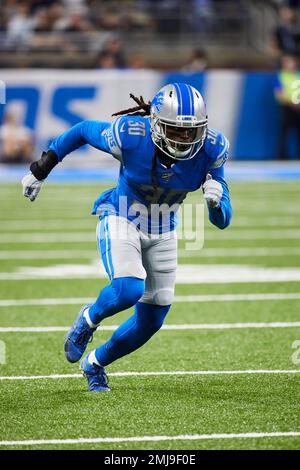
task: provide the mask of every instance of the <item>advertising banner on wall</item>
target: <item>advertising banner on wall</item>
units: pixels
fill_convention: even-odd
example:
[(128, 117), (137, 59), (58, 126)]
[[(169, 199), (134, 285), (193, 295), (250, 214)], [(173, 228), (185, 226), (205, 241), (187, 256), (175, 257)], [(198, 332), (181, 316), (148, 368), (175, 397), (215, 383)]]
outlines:
[[(0, 75), (3, 104), (0, 104), (0, 123), (2, 123), (6, 112), (10, 110), (16, 114), (20, 122), (31, 130), (34, 136), (37, 156), (47, 148), (52, 139), (72, 126), (84, 119), (94, 119), (104, 121), (111, 120), (114, 112), (134, 106), (129, 94), (142, 95), (146, 101), (151, 99), (158, 89), (165, 84), (173, 81), (189, 83), (202, 92), (206, 100), (210, 127), (221, 130), (231, 143), (231, 158), (247, 160), (276, 159), (280, 124), (280, 109), (274, 97), (274, 87), (275, 73), (248, 73), (224, 70), (213, 70), (202, 74), (180, 73), (176, 72), (168, 74), (149, 70), (106, 70), (102, 71), (76, 70), (1, 70)], [(88, 164), (95, 155), (95, 149), (82, 148), (69, 158), (76, 162), (80, 165)], [(109, 160), (102, 155), (104, 164), (108, 164)], [(87, 158), (78, 160), (83, 155)]]

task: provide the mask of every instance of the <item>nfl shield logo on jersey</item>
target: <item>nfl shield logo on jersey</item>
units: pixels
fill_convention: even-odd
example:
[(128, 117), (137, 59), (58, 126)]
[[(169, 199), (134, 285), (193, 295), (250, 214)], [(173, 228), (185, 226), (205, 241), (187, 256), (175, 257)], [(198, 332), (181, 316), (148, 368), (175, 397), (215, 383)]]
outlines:
[(161, 175), (161, 179), (166, 182), (168, 182), (170, 179), (174, 174), (175, 173), (164, 173)]

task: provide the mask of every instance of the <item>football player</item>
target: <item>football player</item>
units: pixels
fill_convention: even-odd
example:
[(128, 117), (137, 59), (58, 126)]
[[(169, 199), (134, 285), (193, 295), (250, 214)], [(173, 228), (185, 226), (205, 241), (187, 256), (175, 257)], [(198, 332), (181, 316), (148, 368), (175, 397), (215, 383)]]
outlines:
[(34, 201), (50, 171), (70, 153), (86, 143), (111, 155), (120, 162), (120, 172), (117, 186), (102, 193), (94, 204), (93, 213), (98, 215), (97, 238), (98, 246), (110, 283), (102, 289), (94, 303), (83, 306), (65, 339), (64, 348), (67, 360), (73, 364), (81, 359), (94, 332), (104, 319), (133, 306), (135, 313), (119, 326), (108, 341), (85, 356), (79, 364), (87, 380), (89, 391), (109, 391), (105, 367), (142, 346), (160, 329), (173, 301), (177, 256), (176, 230), (176, 210), (188, 193), (202, 187), (211, 223), (224, 230), (230, 223), (232, 212), (228, 187), (224, 178), (224, 164), (228, 157), (229, 141), (219, 132), (209, 128), (204, 100), (198, 90), (184, 83), (174, 83), (165, 86), (156, 94), (151, 102), (145, 103), (142, 97), (138, 98), (131, 95), (138, 106), (119, 112), (113, 123), (87, 120), (80, 122), (53, 141), (47, 152), (43, 152), (41, 158), (30, 166), (31, 173), (22, 179), (24, 196)]

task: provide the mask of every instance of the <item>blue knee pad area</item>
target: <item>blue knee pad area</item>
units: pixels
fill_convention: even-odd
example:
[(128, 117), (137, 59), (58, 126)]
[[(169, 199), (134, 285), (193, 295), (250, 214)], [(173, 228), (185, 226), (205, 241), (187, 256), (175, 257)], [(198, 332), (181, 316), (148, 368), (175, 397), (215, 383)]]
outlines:
[(135, 311), (133, 315), (121, 325), (118, 328), (113, 334), (109, 341), (98, 348), (95, 352), (96, 358), (103, 367), (111, 363), (117, 359), (126, 355), (132, 352), (140, 347), (144, 344), (160, 329), (169, 310), (172, 305), (162, 306), (138, 302), (135, 306)]
[(124, 277), (111, 280), (111, 284), (103, 288), (94, 304), (89, 308), (89, 314), (91, 321), (95, 324), (99, 324), (103, 319), (122, 311), (135, 305), (142, 296), (144, 292), (145, 284), (144, 280), (132, 277)]
[(163, 324), (165, 318), (171, 306), (171, 305), (162, 306), (158, 305), (145, 303), (141, 302), (136, 303), (135, 311), (137, 328), (143, 330), (145, 329), (153, 334), (160, 329)]

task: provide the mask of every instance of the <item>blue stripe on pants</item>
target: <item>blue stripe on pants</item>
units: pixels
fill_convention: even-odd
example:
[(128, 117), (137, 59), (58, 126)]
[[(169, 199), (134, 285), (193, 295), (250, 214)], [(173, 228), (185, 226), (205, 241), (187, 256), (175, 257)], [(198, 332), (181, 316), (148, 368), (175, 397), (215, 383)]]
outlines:
[(112, 260), (111, 245), (110, 235), (108, 223), (108, 217), (106, 217), (106, 226), (107, 244), (108, 263), (109, 264), (111, 275), (110, 279), (113, 279), (114, 275), (114, 269)]
[(101, 253), (101, 255), (105, 269), (108, 275), (110, 280), (112, 280), (114, 275), (114, 270), (112, 261), (111, 248), (111, 244), (109, 232), (108, 221), (108, 216), (101, 216), (99, 222), (100, 226), (100, 230), (97, 231), (97, 238), (99, 250)]

